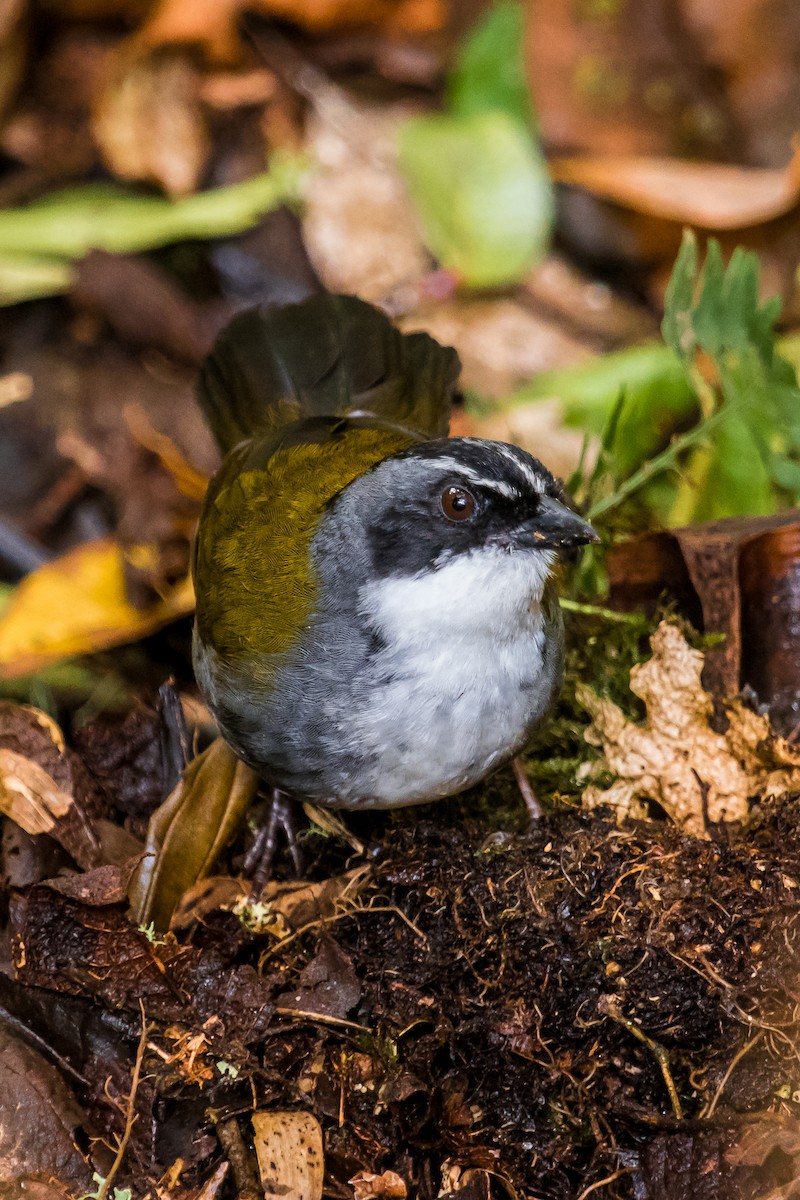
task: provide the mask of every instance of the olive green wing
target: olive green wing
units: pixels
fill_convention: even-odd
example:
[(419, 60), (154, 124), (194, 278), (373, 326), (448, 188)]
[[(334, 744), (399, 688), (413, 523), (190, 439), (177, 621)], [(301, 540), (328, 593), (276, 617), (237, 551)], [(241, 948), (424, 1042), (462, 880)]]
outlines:
[(358, 415), (405, 428), (420, 438), (446, 436), (460, 364), (456, 350), (442, 346), (424, 332), (402, 334), (379, 309), (355, 297), (323, 293), (293, 305), (249, 310), (238, 315), (220, 335), (201, 372), (197, 395), (220, 448), (226, 452), (242, 440), (306, 417)]

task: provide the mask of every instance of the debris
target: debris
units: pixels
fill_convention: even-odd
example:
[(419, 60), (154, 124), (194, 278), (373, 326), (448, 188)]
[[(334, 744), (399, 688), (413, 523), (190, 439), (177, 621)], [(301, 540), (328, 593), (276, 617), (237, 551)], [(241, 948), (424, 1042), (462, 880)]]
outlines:
[(678, 826), (696, 836), (707, 836), (709, 823), (740, 821), (748, 816), (752, 796), (780, 796), (800, 789), (800, 752), (772, 733), (768, 719), (750, 712), (737, 700), (727, 705), (729, 725), (724, 735), (714, 731), (709, 723), (714, 707), (713, 697), (702, 688), (703, 653), (692, 649), (677, 626), (663, 621), (651, 637), (652, 659), (631, 669), (631, 691), (644, 702), (647, 716), (643, 727), (627, 719), (617, 704), (596, 695), (587, 685), (578, 684), (577, 697), (593, 718), (585, 739), (602, 748), (604, 757), (592, 770), (610, 770), (618, 779), (605, 790), (591, 783), (583, 792), (583, 803), (590, 809), (607, 803), (620, 821), (648, 816), (646, 801), (655, 801)]
[(276, 1200), (289, 1195), (295, 1200), (321, 1200), (323, 1188), (324, 1166), (322, 1131), (318, 1121), (312, 1114), (305, 1112), (255, 1111), (252, 1117), (255, 1146), (265, 1200)]

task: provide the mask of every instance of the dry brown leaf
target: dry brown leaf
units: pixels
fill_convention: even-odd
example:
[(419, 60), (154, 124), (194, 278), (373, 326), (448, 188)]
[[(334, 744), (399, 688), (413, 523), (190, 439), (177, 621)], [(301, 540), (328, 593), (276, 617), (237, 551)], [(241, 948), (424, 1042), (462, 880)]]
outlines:
[(785, 214), (797, 205), (800, 198), (800, 155), (798, 151), (784, 169), (758, 168), (666, 158), (630, 156), (576, 157), (554, 159), (549, 164), (554, 181), (583, 188), (597, 196), (641, 213), (682, 224), (694, 225), (716, 231), (734, 230), (762, 224)]
[(93, 133), (105, 163), (119, 177), (126, 180), (155, 182), (175, 197), (189, 193), (196, 188), (209, 153), (209, 142), (199, 96), (200, 72), (184, 49), (153, 52), (142, 50), (138, 44), (129, 44), (115, 56), (114, 68), (97, 105), (93, 121)]
[(265, 1199), (291, 1196), (293, 1200), (320, 1200), (323, 1186), (324, 1164), (322, 1133), (318, 1120), (310, 1113), (285, 1111), (279, 1112), (256, 1111), (252, 1118), (254, 1142)]
[(619, 819), (645, 817), (647, 800), (656, 801), (679, 826), (695, 836), (705, 836), (707, 822), (744, 820), (748, 812), (750, 796), (777, 795), (800, 789), (800, 756), (789, 744), (773, 735), (767, 719), (750, 713), (737, 701), (728, 706), (730, 728), (722, 735), (709, 726), (714, 701), (701, 685), (704, 654), (691, 648), (677, 626), (662, 622), (651, 637), (652, 659), (631, 669), (630, 690), (644, 701), (647, 714), (643, 727), (628, 720), (616, 703), (596, 695), (589, 687), (579, 686), (578, 697), (593, 719), (585, 740), (602, 747), (606, 760), (601, 764), (618, 777), (605, 791), (592, 784), (585, 789), (582, 800), (589, 809), (605, 803), (615, 809)]
[(50, 775), (34, 761), (7, 749), (0, 749), (0, 811), (31, 835), (35, 835), (52, 832), (58, 818), (65, 816), (73, 804), (72, 796), (60, 789)]
[(129, 893), (135, 920), (141, 924), (154, 923), (158, 930), (167, 930), (185, 892), (209, 874), (222, 850), (234, 834), (252, 801), (259, 784), (258, 776), (235, 755), (221, 737), (189, 763), (174, 789), (150, 818), (144, 854), (131, 879)]
[(388, 1170), (379, 1175), (364, 1171), (360, 1172), (348, 1181), (353, 1188), (355, 1200), (372, 1200), (372, 1198), (386, 1198), (386, 1200), (404, 1200), (408, 1193), (407, 1187), (403, 1178), (395, 1172)]
[(93, 652), (136, 640), (149, 634), (179, 616), (191, 612), (194, 604), (191, 580), (186, 578), (158, 603), (146, 609), (137, 609), (127, 600), (125, 580), (125, 560), (122, 549), (111, 539), (100, 539), (86, 543), (29, 574), (16, 589), (0, 620), (0, 678), (12, 678), (29, 673), (60, 659)]
[(235, 62), (241, 58), (242, 51), (238, 31), (239, 20), (244, 10), (261, 12), (268, 16), (282, 18), (317, 32), (353, 25), (382, 25), (396, 33), (429, 33), (441, 28), (447, 16), (445, 0), (252, 0), (248, 3), (243, 0), (160, 0), (145, 25), (137, 35), (139, 41), (152, 47), (177, 44), (201, 46), (210, 61)]
[(202, 502), (207, 491), (209, 478), (189, 463), (172, 439), (155, 428), (147, 414), (140, 405), (132, 403), (125, 406), (123, 410), (123, 417), (132, 437), (139, 445), (157, 455), (161, 463), (174, 480), (179, 491), (188, 498)]
[(342, 875), (311, 883), (299, 881), (269, 881), (257, 902), (250, 900), (252, 885), (250, 881), (229, 876), (210, 876), (198, 882), (184, 893), (171, 921), (171, 929), (182, 929), (220, 908), (234, 911), (244, 926), (252, 932), (281, 938), (294, 930), (313, 922), (323, 923), (356, 898), (372, 872), (367, 864)]

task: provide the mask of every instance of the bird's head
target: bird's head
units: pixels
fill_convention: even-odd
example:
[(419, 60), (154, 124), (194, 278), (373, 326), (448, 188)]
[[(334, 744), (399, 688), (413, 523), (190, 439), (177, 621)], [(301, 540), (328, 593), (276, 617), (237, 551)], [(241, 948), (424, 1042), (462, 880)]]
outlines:
[(468, 438), (453, 438), (415, 444), (384, 460), (353, 482), (332, 502), (329, 517), (335, 544), (342, 546), (350, 530), (359, 544), (362, 604), (379, 606), (389, 598), (394, 608), (405, 604), (428, 611), (434, 625), (437, 605), (444, 620), (449, 606), (457, 603), (471, 622), (490, 620), (494, 611), (500, 621), (508, 606), (540, 601), (558, 552), (599, 540), (592, 526), (570, 508), (563, 486), (538, 460), (514, 445)]

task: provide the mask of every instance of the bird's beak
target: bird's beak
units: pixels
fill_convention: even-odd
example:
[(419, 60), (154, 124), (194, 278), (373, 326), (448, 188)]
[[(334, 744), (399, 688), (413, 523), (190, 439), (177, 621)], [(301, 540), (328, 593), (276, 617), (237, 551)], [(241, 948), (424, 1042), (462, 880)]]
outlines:
[(562, 550), (589, 543), (597, 543), (601, 538), (589, 523), (558, 500), (542, 494), (537, 507), (536, 515), (517, 531), (515, 539), (521, 547)]

